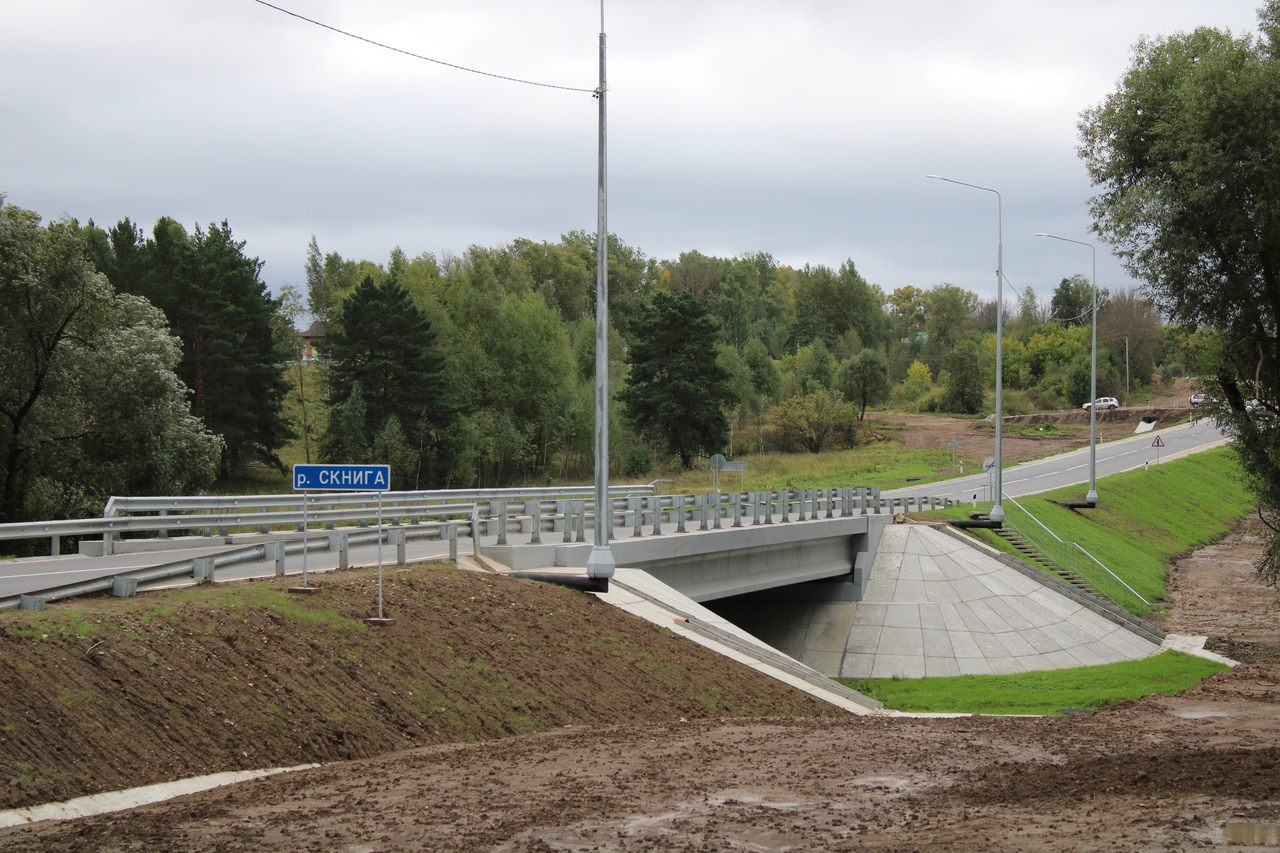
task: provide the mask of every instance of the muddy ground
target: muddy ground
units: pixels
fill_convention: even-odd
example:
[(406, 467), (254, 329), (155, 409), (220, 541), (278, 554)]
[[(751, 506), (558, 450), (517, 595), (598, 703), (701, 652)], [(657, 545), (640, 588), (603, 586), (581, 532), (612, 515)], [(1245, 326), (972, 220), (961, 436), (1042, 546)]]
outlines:
[[(555, 730), (479, 743), (440, 744), (278, 776), (126, 812), (0, 831), (0, 848), (37, 851), (92, 850), (604, 851), (991, 850), (1188, 850), (1233, 843), (1235, 849), (1276, 849), (1280, 839), (1280, 621), (1274, 592), (1254, 584), (1248, 565), (1259, 543), (1239, 532), (1173, 567), (1173, 602), (1164, 618), (1169, 630), (1212, 633), (1215, 645), (1247, 662), (1176, 697), (1153, 697), (1104, 710), (1055, 718), (681, 718), (654, 706), (638, 715), (599, 695), (623, 723), (567, 724)], [(636, 626), (642, 636), (652, 643), (650, 626)], [(630, 677), (611, 677), (615, 690)]]
[[(1212, 647), (1245, 663), (1175, 697), (1152, 697), (1099, 711), (1052, 718), (810, 717), (790, 698), (712, 662), (698, 649), (649, 625), (617, 618), (574, 593), (546, 601), (526, 583), (514, 597), (489, 580), (475, 605), (435, 598), (437, 642), (400, 649), (395, 665), (438, 670), (440, 684), (483, 669), (474, 691), (500, 677), (522, 690), (520, 714), (488, 707), (497, 740), (451, 744), (429, 723), (412, 720), (417, 746), (247, 783), (122, 813), (0, 830), (0, 849), (43, 851), (131, 850), (252, 851), (264, 850), (435, 851), (1188, 850), (1232, 844), (1234, 849), (1280, 849), (1280, 613), (1275, 594), (1251, 578), (1259, 543), (1243, 530), (1171, 567), (1171, 603), (1162, 619), (1168, 631), (1210, 635)], [(110, 670), (125, 686), (167, 704), (166, 692), (215, 735), (202, 737), (189, 726), (187, 755), (207, 756), (218, 749), (267, 746), (227, 734), (228, 709), (240, 714), (299, 692), (309, 698), (282, 758), (304, 754), (306, 743), (333, 745), (335, 707), (306, 689), (324, 673), (276, 672), (274, 683), (218, 700), (178, 691), (172, 678), (157, 693), (137, 679), (158, 679), (142, 651), (140, 660)], [(238, 634), (232, 609), (205, 631), (185, 622), (188, 676), (223, 665), (201, 655), (231, 649), (242, 667), (253, 663), (245, 642), (271, 644), (269, 621)], [(410, 700), (361, 684), (336, 700), (340, 709), (375, 708), (374, 718), (409, 714)], [(313, 657), (358, 682), (368, 664), (335, 647)], [(605, 639), (563, 642), (566, 625), (586, 618)], [(47, 749), (76, 752), (81, 745), (53, 729)], [(538, 733), (502, 737), (531, 715), (538, 717)], [(601, 664), (604, 645), (628, 650), (624, 656)], [(67, 639), (68, 647), (86, 656), (92, 641)], [(116, 761), (124, 765), (131, 743), (116, 746)], [(513, 653), (519, 634), (534, 648)], [(218, 638), (206, 647), (192, 638), (207, 633)], [(358, 734), (344, 722), (348, 750)], [(745, 707), (757, 688), (759, 704)]]

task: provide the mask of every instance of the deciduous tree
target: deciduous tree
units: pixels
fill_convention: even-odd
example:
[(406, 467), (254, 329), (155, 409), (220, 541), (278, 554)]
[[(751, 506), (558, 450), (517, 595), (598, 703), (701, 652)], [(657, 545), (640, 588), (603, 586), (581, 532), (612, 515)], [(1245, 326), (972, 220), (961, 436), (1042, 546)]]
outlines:
[(96, 231), (64, 219), (42, 227), (38, 214), (5, 203), (0, 195), (0, 342), (0, 521), (101, 511), (101, 503), (112, 492), (139, 494), (196, 490), (212, 482), (223, 443), (191, 415), (186, 389), (174, 373), (180, 354), (178, 343), (169, 333), (162, 314), (140, 297), (118, 295), (90, 260), (90, 243)]
[(871, 349), (865, 349), (844, 362), (840, 370), (838, 383), (841, 392), (847, 400), (858, 408), (858, 421), (863, 423), (868, 405), (877, 403), (887, 398), (890, 390), (887, 363), (882, 355)]
[[(1138, 41), (1131, 64), (1116, 92), (1082, 115), (1080, 152), (1098, 193), (1090, 202), (1099, 235), (1111, 245), (1133, 275), (1142, 279), (1161, 311), (1179, 325), (1217, 329), (1226, 345), (1216, 372), (1224, 406), (1218, 417), (1241, 457), (1243, 474), (1265, 509), (1280, 513), (1280, 110), (1280, 1), (1268, 0), (1259, 10), (1260, 34), (1239, 36), (1207, 27), (1172, 36)], [(1261, 570), (1274, 583), (1280, 575), (1280, 532), (1277, 528)]]

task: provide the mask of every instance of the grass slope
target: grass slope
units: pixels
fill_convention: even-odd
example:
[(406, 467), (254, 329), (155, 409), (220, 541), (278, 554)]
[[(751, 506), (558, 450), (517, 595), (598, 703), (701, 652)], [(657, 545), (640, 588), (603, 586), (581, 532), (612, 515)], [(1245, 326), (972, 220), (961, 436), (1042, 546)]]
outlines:
[[(1068, 509), (1053, 502), (1080, 500), (1080, 487), (1070, 487), (1023, 498), (1018, 503), (1062, 540), (1076, 542), (1151, 602), (1166, 598), (1166, 565), (1176, 556), (1217, 539), (1254, 508), (1254, 501), (1245, 491), (1234, 454), (1227, 448), (1220, 448), (1153, 466), (1098, 479), (1099, 503), (1094, 509)], [(965, 507), (957, 507), (923, 515), (940, 518), (966, 518), (969, 510)], [(1007, 552), (1016, 553), (1002, 540), (982, 531), (980, 539)]]
[(840, 680), (850, 687), (885, 703), (886, 707), (908, 712), (1057, 715), (1068, 709), (1095, 709), (1120, 701), (1158, 693), (1171, 694), (1190, 688), (1204, 678), (1227, 669), (1225, 665), (1178, 652), (1168, 651), (1146, 659), (1098, 666), (998, 676), (965, 676), (948, 678)]

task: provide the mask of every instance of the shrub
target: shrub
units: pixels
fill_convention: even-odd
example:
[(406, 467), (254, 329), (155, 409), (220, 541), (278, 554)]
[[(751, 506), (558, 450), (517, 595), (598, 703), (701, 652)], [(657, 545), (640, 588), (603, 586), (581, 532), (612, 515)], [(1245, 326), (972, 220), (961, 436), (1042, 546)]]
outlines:
[(633, 444), (628, 450), (623, 460), (622, 467), (624, 476), (628, 478), (640, 478), (648, 476), (653, 470), (655, 462), (653, 455), (647, 446), (643, 444)]

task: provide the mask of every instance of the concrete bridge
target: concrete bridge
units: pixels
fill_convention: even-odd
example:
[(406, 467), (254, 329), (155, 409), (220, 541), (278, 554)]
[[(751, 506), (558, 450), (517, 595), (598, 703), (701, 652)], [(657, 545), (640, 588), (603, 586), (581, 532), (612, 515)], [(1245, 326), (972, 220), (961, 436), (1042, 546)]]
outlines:
[[(939, 525), (897, 523), (890, 513), (827, 511), (820, 500), (805, 516), (789, 509), (788, 520), (726, 528), (672, 531), (637, 536), (629, 527), (611, 545), (619, 570), (603, 599), (724, 652), (726, 634), (739, 643), (756, 642), (764, 655), (780, 653), (827, 678), (910, 677), (999, 674), (1093, 665), (1142, 658), (1160, 651), (1165, 636), (1158, 628), (1059, 579)], [(584, 576), (589, 543), (510, 543), (481, 547), (484, 556), (524, 575)]]

